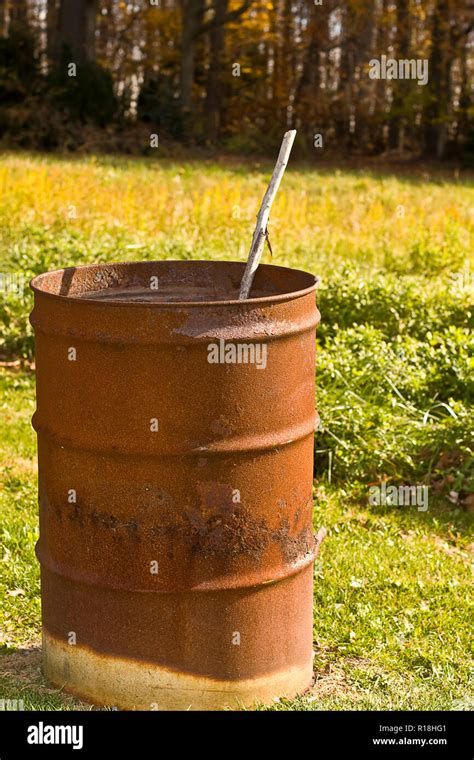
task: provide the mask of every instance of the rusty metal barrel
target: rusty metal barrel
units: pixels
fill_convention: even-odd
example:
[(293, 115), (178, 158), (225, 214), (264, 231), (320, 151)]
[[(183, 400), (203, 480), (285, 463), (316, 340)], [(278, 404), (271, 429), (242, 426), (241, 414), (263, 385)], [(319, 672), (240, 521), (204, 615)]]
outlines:
[(127, 709), (214, 709), (248, 707), (304, 692), (312, 682), (312, 615), (313, 563), (317, 547), (312, 522), (313, 441), (315, 426), (315, 331), (319, 316), (315, 301), (315, 276), (298, 270), (264, 264), (258, 268), (251, 299), (237, 300), (244, 264), (190, 260), (127, 263), (69, 268), (39, 275), (32, 282), (35, 304), (30, 320), (35, 330), (37, 407), (32, 421), (38, 437), (40, 534), (36, 549), (41, 568), (44, 673), (51, 683), (92, 703)]

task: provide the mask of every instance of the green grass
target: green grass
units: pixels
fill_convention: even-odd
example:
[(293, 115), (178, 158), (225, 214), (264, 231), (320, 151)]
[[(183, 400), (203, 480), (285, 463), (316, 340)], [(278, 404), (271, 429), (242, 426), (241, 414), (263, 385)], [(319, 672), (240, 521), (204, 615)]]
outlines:
[[(323, 277), (317, 301), (323, 318), (318, 332), (317, 401), (323, 424), (316, 437), (315, 526), (329, 529), (315, 571), (315, 687), (301, 699), (276, 703), (271, 709), (467, 709), (472, 706), (470, 642), (473, 481), (473, 400), (472, 315), (474, 266), (467, 253), (474, 250), (473, 183), (437, 176), (399, 177), (382, 174), (301, 169), (286, 174), (270, 225), (274, 262), (310, 270)], [(86, 159), (74, 161), (15, 155), (0, 160), (0, 270), (25, 277), (57, 266), (109, 260), (168, 258), (239, 259), (246, 255), (256, 209), (264, 189), (269, 167), (214, 164)], [(34, 376), (30, 366), (33, 344), (28, 320), (31, 296), (3, 295), (0, 303), (1, 405), (0, 465), (3, 477), (0, 492), (2, 560), (0, 564), (1, 626), (0, 699), (23, 699), (26, 708), (65, 709), (89, 707), (47, 686), (40, 673), (40, 617), (38, 567), (33, 553), (37, 530), (35, 443), (30, 421), (34, 406)], [(371, 506), (368, 501), (369, 486), (385, 478), (392, 485), (429, 485), (429, 510), (421, 513), (416, 507)]]

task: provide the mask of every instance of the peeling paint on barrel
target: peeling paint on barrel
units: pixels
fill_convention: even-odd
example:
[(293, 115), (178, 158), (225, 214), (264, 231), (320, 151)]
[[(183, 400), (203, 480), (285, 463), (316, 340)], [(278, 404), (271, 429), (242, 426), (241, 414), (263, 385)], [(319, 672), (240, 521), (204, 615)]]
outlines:
[[(31, 318), (36, 337), (37, 409), (32, 420), (38, 436), (40, 527), (37, 555), (41, 564), (44, 655), (45, 672), (50, 681), (92, 702), (130, 709), (217, 709), (255, 704), (305, 691), (312, 679), (312, 567), (317, 547), (312, 530), (312, 470), (313, 464), (315, 331), (319, 316), (315, 302), (315, 277), (301, 271), (265, 265), (258, 268), (252, 299), (242, 303), (237, 296), (244, 264), (231, 262), (167, 261), (81, 267), (43, 274), (32, 281), (36, 301)], [(207, 361), (209, 343), (221, 339), (227, 343), (260, 342), (268, 346), (265, 370), (252, 364), (212, 364)], [(151, 278), (158, 278), (158, 292), (146, 291)]]

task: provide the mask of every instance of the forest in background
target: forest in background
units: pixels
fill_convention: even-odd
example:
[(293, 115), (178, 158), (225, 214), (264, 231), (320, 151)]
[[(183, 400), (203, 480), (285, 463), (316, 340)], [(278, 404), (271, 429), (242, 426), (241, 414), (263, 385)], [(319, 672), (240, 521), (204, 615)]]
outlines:
[[(215, 0), (0, 0), (0, 138), (4, 146), (46, 150), (104, 150), (145, 154), (169, 146), (211, 147), (241, 153), (275, 153), (285, 129), (298, 128), (297, 150), (301, 156), (377, 156), (460, 160), (464, 166), (474, 164), (474, 1), (468, 0)], [(425, 85), (412, 78), (370, 78), (371, 60), (384, 56), (398, 60), (426, 60), (429, 74)]]

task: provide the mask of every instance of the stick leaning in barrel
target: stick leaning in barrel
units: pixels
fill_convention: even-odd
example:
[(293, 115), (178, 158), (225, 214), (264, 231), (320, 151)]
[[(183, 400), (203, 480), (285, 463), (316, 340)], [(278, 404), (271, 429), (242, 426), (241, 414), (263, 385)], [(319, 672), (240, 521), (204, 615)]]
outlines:
[(296, 134), (296, 130), (290, 130), (284, 135), (277, 161), (268, 187), (263, 199), (260, 209), (257, 216), (257, 223), (253, 236), (246, 267), (242, 278), (239, 296), (239, 301), (248, 298), (252, 286), (255, 273), (259, 264), (265, 242), (270, 211), (286, 167)]

